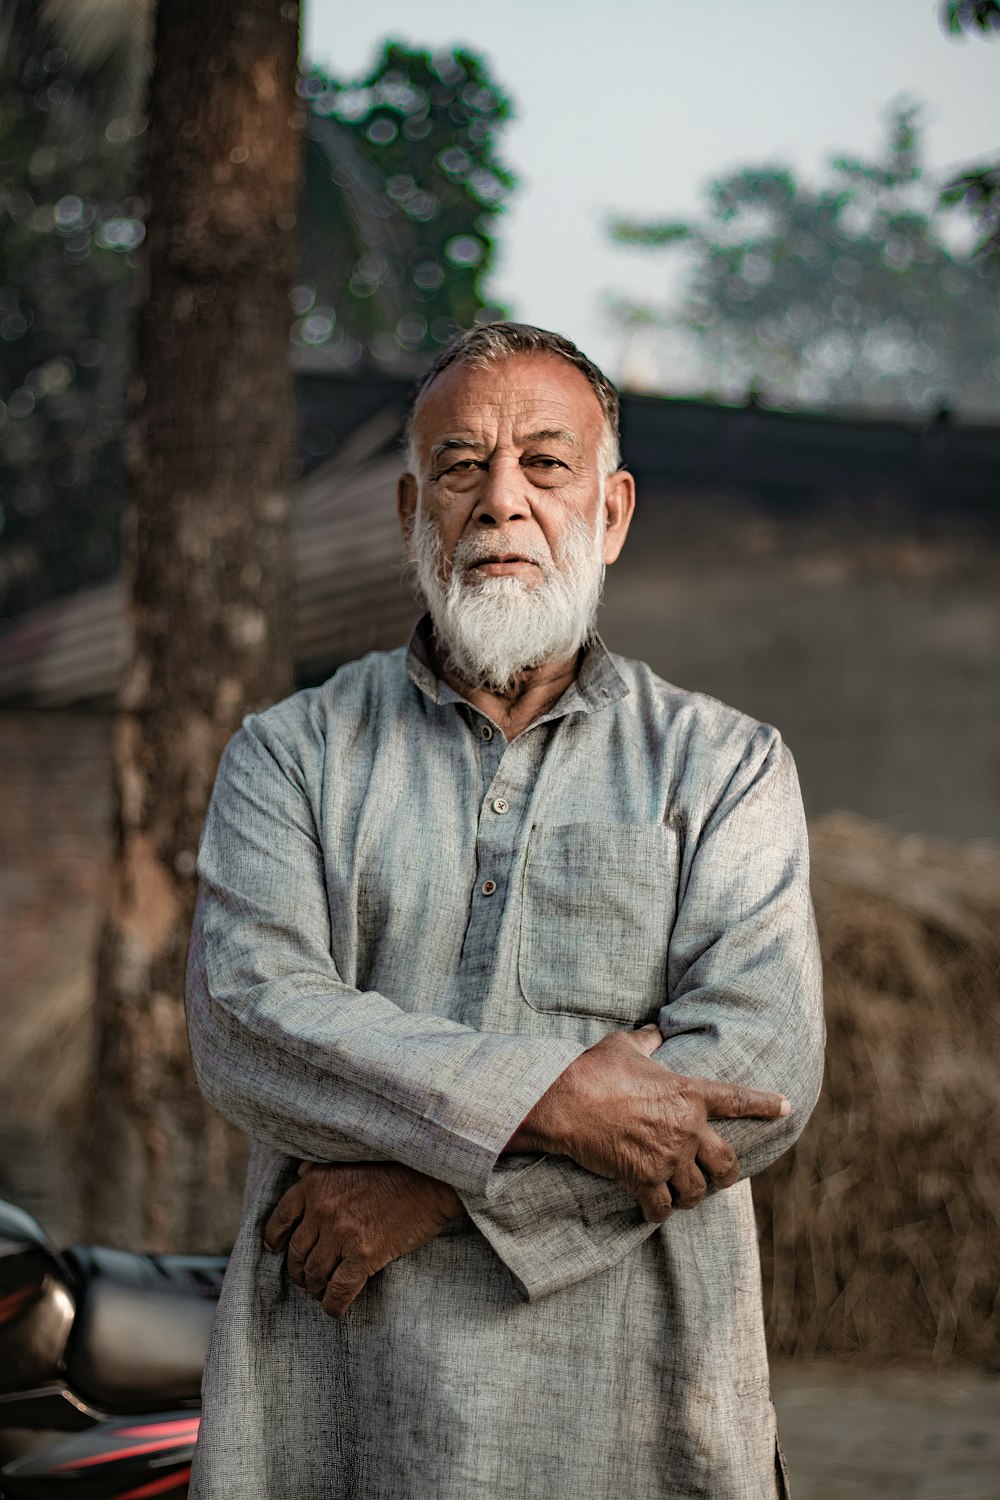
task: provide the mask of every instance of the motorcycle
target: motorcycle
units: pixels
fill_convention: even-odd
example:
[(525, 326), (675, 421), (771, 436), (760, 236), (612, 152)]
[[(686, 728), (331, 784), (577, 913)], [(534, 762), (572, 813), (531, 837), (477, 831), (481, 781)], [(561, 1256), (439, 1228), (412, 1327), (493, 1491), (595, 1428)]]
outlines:
[(200, 1421), (200, 1383), (210, 1330), (226, 1264), (225, 1256), (142, 1255), (93, 1245), (75, 1244), (59, 1251), (32, 1217), (13, 1205), (0, 1201), (0, 1500), (181, 1500), (187, 1496), (193, 1450)]

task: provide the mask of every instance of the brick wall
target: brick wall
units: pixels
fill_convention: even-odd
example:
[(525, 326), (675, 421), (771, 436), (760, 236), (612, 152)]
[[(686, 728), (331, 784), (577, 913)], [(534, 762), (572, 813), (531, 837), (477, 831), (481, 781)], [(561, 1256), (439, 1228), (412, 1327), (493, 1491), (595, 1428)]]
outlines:
[(68, 967), (78, 962), (91, 939), (96, 909), (104, 888), (110, 847), (110, 716), (27, 710), (1, 710), (0, 719), (0, 829), (4, 830), (0, 858), (0, 1016), (27, 1003), (39, 989), (65, 977)]
[[(0, 1193), (40, 1216), (57, 1239), (67, 1239), (79, 1233), (78, 1172), (71, 1131), (57, 1123), (67, 1090), (86, 1068), (86, 1014), (91, 990), (96, 934), (109, 863), (111, 802), (110, 720), (108, 715), (3, 709), (0, 713), (0, 1123)], [(11, 1060), (20, 1058), (26, 1030), (39, 1039), (48, 1067), (11, 1078)]]

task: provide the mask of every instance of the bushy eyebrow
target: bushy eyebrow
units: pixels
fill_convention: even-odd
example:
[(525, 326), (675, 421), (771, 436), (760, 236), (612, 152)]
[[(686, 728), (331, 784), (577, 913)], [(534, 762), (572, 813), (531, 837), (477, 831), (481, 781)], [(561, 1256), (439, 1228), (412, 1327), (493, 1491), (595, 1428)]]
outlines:
[(522, 444), (549, 441), (560, 441), (572, 446), (579, 446), (579, 441), (575, 433), (567, 429), (543, 429), (532, 433), (521, 435), (517, 440)]
[[(458, 450), (476, 453), (485, 451), (488, 445), (471, 437), (456, 436), (440, 440), (432, 446), (430, 454), (433, 463), (446, 453)], [(579, 438), (570, 429), (540, 429), (531, 433), (519, 435), (514, 439), (519, 446), (548, 441), (560, 441), (572, 447), (579, 447)]]
[(444, 454), (451, 451), (459, 450), (476, 452), (484, 449), (485, 445), (471, 438), (457, 437), (440, 440), (432, 446), (430, 453), (432, 461), (436, 460)]

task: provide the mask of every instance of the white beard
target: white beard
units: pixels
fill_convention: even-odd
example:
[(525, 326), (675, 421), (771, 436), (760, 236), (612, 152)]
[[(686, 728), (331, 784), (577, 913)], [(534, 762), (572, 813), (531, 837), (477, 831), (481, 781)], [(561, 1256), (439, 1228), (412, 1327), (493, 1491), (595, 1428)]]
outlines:
[(567, 524), (556, 559), (545, 544), (517, 551), (538, 565), (543, 577), (534, 585), (514, 576), (483, 576), (471, 570), (478, 561), (510, 552), (511, 545), (486, 533), (459, 542), (447, 573), (437, 527), (418, 507), (410, 550), (419, 591), (431, 614), (436, 636), (458, 677), (472, 688), (503, 692), (521, 672), (573, 657), (593, 634), (606, 571), (603, 559), (604, 522), (602, 505), (594, 532), (576, 518)]

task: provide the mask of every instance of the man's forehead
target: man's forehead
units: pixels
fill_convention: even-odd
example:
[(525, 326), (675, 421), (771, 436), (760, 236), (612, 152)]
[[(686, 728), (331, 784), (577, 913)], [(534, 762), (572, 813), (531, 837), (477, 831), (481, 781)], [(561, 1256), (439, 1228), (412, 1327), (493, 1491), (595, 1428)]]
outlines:
[(500, 427), (512, 426), (520, 435), (559, 434), (566, 440), (583, 441), (602, 426), (603, 413), (596, 395), (587, 378), (569, 362), (550, 354), (516, 354), (484, 366), (456, 363), (446, 368), (423, 392), (415, 416), (415, 430), (424, 442), (434, 443), (443, 435), (480, 435)]

